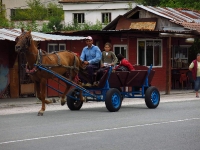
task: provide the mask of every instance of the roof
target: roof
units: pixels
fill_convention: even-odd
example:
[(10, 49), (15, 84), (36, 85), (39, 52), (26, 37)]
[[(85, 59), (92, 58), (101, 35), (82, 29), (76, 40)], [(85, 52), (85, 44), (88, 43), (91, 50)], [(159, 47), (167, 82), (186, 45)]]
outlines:
[[(70, 36), (58, 35), (48, 34), (37, 32), (31, 32), (32, 37), (34, 41), (39, 41), (56, 40), (81, 40), (85, 39), (85, 37), (77, 36)], [(6, 40), (15, 41), (16, 37), (20, 35), (21, 35), (21, 29), (7, 29), (4, 28), (0, 29), (0, 40)]]
[(141, 5), (137, 5), (137, 7), (141, 8), (152, 13), (165, 18), (172, 20), (172, 21), (185, 22), (200, 23), (200, 12), (196, 11), (194, 11), (186, 9), (176, 9), (167, 7), (165, 8), (159, 7), (145, 6)]
[[(136, 7), (126, 13), (122, 16), (119, 16), (110, 23), (107, 26), (102, 29), (105, 30), (111, 30), (118, 26), (120, 26), (120, 19), (123, 17), (127, 19), (131, 18), (134, 14), (142, 9), (161, 17), (166, 19), (180, 26), (186, 28), (182, 31), (185, 32), (185, 31), (189, 32), (185, 29), (189, 29), (193, 31), (197, 31), (197, 33), (200, 33), (200, 11), (197, 11), (185, 9), (178, 9), (170, 8), (166, 7), (166, 8), (159, 7), (145, 6), (141, 5), (137, 5)], [(143, 18), (135, 18), (137, 19), (132, 19), (132, 21), (134, 20), (145, 19)], [(176, 31), (177, 29), (175, 30), (170, 30), (172, 31)], [(119, 28), (115, 29), (118, 30), (119, 30)], [(172, 26), (171, 28), (173, 28)], [(138, 30), (140, 30), (139, 28)], [(167, 24), (166, 25), (167, 27)]]

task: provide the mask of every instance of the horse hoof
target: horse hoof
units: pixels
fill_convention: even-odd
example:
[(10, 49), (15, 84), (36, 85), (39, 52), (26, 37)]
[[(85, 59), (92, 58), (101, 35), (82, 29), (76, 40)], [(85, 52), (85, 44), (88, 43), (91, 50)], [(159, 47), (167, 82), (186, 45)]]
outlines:
[(43, 113), (42, 112), (38, 112), (38, 116), (43, 116)]
[(61, 106), (64, 106), (66, 102), (61, 102)]
[(52, 102), (55, 103), (56, 103), (56, 101), (53, 97)]

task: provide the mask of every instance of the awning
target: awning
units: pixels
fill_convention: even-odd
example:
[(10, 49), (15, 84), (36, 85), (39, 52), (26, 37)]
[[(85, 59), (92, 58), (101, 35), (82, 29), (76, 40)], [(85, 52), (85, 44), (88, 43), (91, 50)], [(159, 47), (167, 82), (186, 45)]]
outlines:
[[(85, 37), (77, 36), (70, 36), (58, 35), (48, 34), (37, 32), (31, 32), (31, 36), (32, 35), (34, 41), (40, 41), (57, 40), (81, 40), (85, 39)], [(21, 35), (21, 29), (7, 29), (4, 28), (0, 29), (0, 40), (6, 40), (15, 41), (16, 37), (20, 35)]]

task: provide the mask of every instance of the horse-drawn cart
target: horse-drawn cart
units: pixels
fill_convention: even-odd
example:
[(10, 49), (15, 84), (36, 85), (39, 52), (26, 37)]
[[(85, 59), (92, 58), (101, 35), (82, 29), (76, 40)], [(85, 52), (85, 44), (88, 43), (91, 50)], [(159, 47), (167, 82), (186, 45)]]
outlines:
[[(154, 87), (150, 86), (150, 84), (154, 74), (152, 67), (148, 68), (146, 67), (142, 69), (141, 66), (138, 69), (135, 65), (136, 70), (128, 72), (112, 72), (112, 67), (107, 67), (104, 71), (103, 75), (96, 86), (90, 87), (83, 87), (73, 81), (78, 73), (86, 78), (86, 74), (83, 70), (82, 62), (78, 56), (74, 53), (68, 50), (50, 53), (37, 49), (37, 46), (33, 40), (31, 33), (31, 31), (26, 32), (22, 29), (21, 35), (16, 37), (15, 51), (19, 53), (24, 53), (27, 61), (26, 66), (26, 71), (34, 82), (36, 91), (37, 98), (42, 101), (41, 109), (38, 113), (38, 116), (42, 116), (45, 110), (45, 105), (54, 102), (45, 99), (46, 94), (46, 81), (51, 78), (56, 77), (66, 83), (66, 87), (63, 93), (52, 87), (48, 86), (61, 94), (61, 105), (64, 105), (66, 102), (65, 98), (67, 94), (67, 104), (70, 110), (78, 110), (82, 107), (83, 101), (105, 101), (106, 106), (109, 111), (114, 112), (119, 110), (121, 106), (124, 97), (129, 98), (145, 98), (145, 101), (148, 108), (155, 108), (159, 105), (160, 97), (159, 91)], [(126, 87), (131, 87), (131, 90), (125, 91)], [(68, 79), (66, 78), (68, 73), (70, 74)], [(70, 89), (71, 86), (75, 87), (70, 90)]]
[[(160, 94), (156, 87), (150, 85), (151, 82), (154, 75), (155, 71), (152, 70), (152, 65), (148, 68), (143, 66), (135, 66), (136, 70), (132, 71), (117, 71), (113, 72), (111, 67), (107, 67), (104, 71), (103, 75), (100, 80), (98, 86), (87, 87), (83, 87), (56, 73), (46, 68), (41, 65), (35, 65), (40, 69), (45, 71), (53, 75), (58, 78), (64, 82), (69, 84), (74, 87), (68, 92), (67, 97), (67, 104), (70, 110), (80, 110), (83, 104), (79, 97), (81, 91), (85, 101), (104, 101), (107, 109), (111, 112), (114, 112), (119, 110), (121, 106), (122, 102), (124, 98), (144, 98), (147, 108), (155, 108), (159, 105), (160, 99)], [(50, 86), (49, 87), (55, 90), (60, 93), (63, 93), (57, 90)]]

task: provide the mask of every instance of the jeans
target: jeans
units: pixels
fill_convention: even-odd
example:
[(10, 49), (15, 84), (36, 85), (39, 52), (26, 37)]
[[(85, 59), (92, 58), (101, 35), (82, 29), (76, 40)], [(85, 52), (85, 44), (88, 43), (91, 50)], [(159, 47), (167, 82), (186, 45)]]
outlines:
[(200, 77), (197, 77), (195, 81), (195, 88), (194, 88), (196, 92), (200, 89)]

